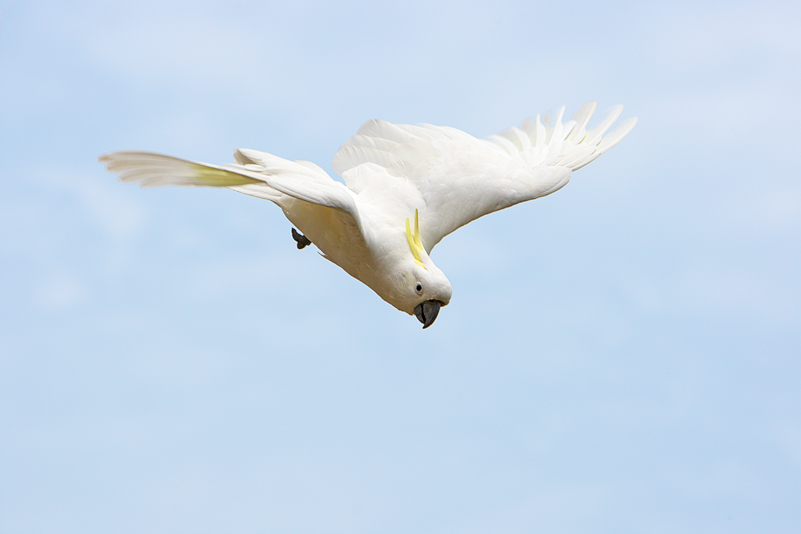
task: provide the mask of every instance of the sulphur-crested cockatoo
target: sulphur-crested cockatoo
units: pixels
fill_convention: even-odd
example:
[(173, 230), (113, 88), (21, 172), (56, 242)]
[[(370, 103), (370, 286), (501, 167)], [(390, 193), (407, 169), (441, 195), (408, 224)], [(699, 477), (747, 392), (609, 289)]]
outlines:
[(564, 106), (550, 125), (550, 113), (482, 141), (452, 127), (397, 125), (380, 120), (370, 120), (339, 149), (332, 162), (333, 169), (343, 177), (345, 184), (333, 180), (323, 169), (311, 162), (286, 160), (270, 154), (248, 149), (234, 150), (234, 164), (213, 165), (145, 151), (118, 151), (101, 155), (99, 160), (124, 183), (137, 183), (142, 187), (181, 186), (223, 187), (276, 203), (299, 232), (291, 231), (299, 249), (313, 243), (327, 258), (376, 292), (380, 297), (399, 310), (416, 316), (425, 329), (434, 322), (441, 307), (449, 303), (453, 291), (447, 278), (429, 257), (433, 248), (446, 235), (481, 216), (555, 192), (567, 184), (573, 171), (585, 166), (621, 141), (637, 123), (633, 117), (610, 134), (604, 135), (623, 110), (619, 105), (595, 129), (585, 129), (597, 103), (582, 106), (568, 122), (562, 122)]

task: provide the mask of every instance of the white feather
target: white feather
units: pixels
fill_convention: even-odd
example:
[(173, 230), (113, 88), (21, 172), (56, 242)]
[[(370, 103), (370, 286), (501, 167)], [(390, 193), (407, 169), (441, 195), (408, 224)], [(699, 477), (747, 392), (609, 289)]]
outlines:
[[(373, 289), (381, 297), (402, 311), (412, 314), (420, 303), (434, 299), (447, 305), (451, 295), (450, 283), (428, 256), (435, 245), (448, 233), (486, 214), (553, 193), (569, 182), (572, 172), (584, 166), (619, 143), (636, 124), (636, 118), (628, 120), (610, 134), (604, 135), (621, 113), (620, 105), (593, 130), (585, 129), (598, 104), (594, 102), (581, 107), (569, 121), (563, 123), (565, 108), (560, 108), (552, 126), (550, 113), (482, 140), (454, 128), (429, 125), (396, 125), (380, 120), (367, 121), (339, 150), (332, 161), (333, 169), (343, 177), (345, 185), (331, 179), (318, 165), (307, 161), (291, 161), (259, 151), (238, 148), (234, 153), (234, 164), (219, 166), (149, 152), (125, 151), (106, 153), (98, 159), (124, 183), (138, 183), (141, 187), (186, 186), (224, 187), (276, 203), (299, 229), (323, 252), (324, 256)], [(419, 236), (423, 246), (418, 265), (410, 250), (405, 228), (407, 218), (419, 219)]]

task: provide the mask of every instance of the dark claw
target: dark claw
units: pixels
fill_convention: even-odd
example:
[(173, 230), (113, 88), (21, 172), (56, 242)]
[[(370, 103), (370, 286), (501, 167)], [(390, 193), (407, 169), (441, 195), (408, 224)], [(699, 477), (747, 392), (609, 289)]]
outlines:
[(291, 231), (293, 239), (297, 242), (297, 248), (300, 250), (307, 246), (312, 244), (310, 240), (302, 234), (295, 230), (295, 228), (292, 228)]

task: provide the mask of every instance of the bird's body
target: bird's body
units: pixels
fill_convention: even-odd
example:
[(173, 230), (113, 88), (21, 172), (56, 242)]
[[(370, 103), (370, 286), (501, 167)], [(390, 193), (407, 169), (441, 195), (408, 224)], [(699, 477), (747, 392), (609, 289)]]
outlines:
[(547, 114), (543, 121), (538, 117), (483, 141), (458, 130), (446, 127), (397, 125), (377, 120), (369, 121), (337, 152), (332, 165), (346, 183), (334, 182), (321, 168), (310, 162), (285, 160), (267, 153), (243, 149), (234, 151), (235, 164), (216, 166), (148, 152), (120, 151), (99, 156), (110, 172), (119, 173), (121, 181), (139, 183), (143, 188), (173, 185), (223, 187), (274, 202), (303, 235), (296, 237), (300, 249), (304, 245), (303, 236), (316, 246), (325, 257), (362, 282), (397, 309), (416, 316), (427, 328), (435, 319), (440, 307), (448, 304), (452, 294), (450, 283), (428, 256), (433, 248), (445, 235), (483, 215), (557, 191), (569, 181), (572, 171), (585, 165), (619, 142), (633, 127), (637, 120), (632, 118), (609, 135), (603, 135), (620, 114), (620, 105), (596, 128), (587, 132), (586, 125), (595, 108), (595, 102), (580, 108), (569, 122), (562, 123), (563, 107), (552, 127)]

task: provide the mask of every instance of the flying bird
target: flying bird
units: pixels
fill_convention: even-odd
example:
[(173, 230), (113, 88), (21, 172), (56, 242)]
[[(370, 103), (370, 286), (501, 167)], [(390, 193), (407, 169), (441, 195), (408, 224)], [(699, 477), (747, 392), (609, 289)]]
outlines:
[(637, 118), (631, 118), (611, 133), (604, 135), (620, 114), (623, 106), (618, 106), (592, 130), (585, 129), (598, 103), (590, 103), (580, 108), (569, 121), (563, 122), (564, 106), (558, 112), (551, 126), (550, 113), (481, 140), (455, 128), (428, 125), (397, 125), (381, 120), (370, 120), (337, 151), (331, 166), (344, 179), (344, 184), (334, 180), (320, 167), (308, 161), (292, 161), (251, 149), (235, 149), (232, 164), (214, 165), (146, 151), (118, 151), (100, 155), (99, 160), (124, 183), (138, 183), (140, 187), (187, 186), (221, 187), (274, 202), (294, 226), (291, 234), (299, 250), (313, 243), (326, 258), (363, 283), (398, 310), (415, 315), (426, 329), (434, 322), (441, 308), (451, 301), (452, 287), (444, 273), (434, 264), (429, 254), (438, 242), (451, 232), (484, 215), (553, 193), (567, 184), (573, 171), (583, 167), (620, 142), (636, 124)]

